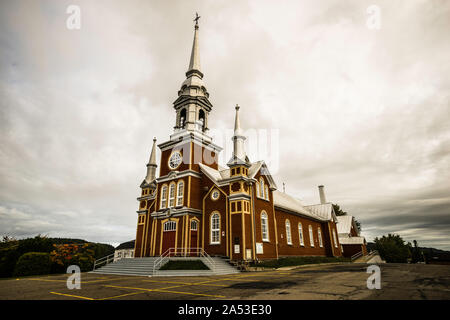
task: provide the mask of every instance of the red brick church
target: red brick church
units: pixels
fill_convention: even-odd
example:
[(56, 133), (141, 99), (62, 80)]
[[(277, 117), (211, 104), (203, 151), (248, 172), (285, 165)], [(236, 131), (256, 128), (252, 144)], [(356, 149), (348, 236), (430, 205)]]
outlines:
[(337, 233), (337, 219), (331, 203), (326, 201), (323, 186), (319, 186), (320, 204), (306, 205), (296, 198), (277, 190), (277, 186), (264, 160), (252, 162), (247, 156), (244, 146), (246, 138), (240, 125), (239, 106), (236, 106), (233, 141), (233, 155), (224, 168), (218, 164), (218, 156), (222, 148), (214, 143), (208, 133), (208, 118), (213, 109), (200, 67), (199, 50), (199, 28), (197, 19), (195, 26), (193, 46), (186, 78), (178, 92), (178, 97), (173, 103), (176, 115), (174, 131), (169, 140), (158, 145), (161, 155), (158, 178), (156, 175), (157, 166), (156, 155), (156, 139), (154, 139), (146, 176), (141, 185), (135, 246), (135, 257), (159, 256), (171, 248), (184, 249), (201, 248), (210, 255), (224, 256), (234, 260), (253, 260), (270, 259), (286, 256), (342, 256), (341, 247)]

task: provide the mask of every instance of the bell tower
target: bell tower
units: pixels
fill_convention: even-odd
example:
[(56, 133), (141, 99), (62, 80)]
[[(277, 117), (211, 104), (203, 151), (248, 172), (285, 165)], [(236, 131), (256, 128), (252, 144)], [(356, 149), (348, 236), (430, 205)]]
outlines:
[(199, 18), (198, 13), (195, 19), (194, 36), (192, 47), (186, 78), (182, 83), (178, 94), (178, 98), (172, 103), (176, 113), (174, 131), (170, 136), (170, 140), (158, 145), (162, 153), (162, 159), (160, 169), (160, 178), (176, 171), (181, 172), (188, 170), (200, 173), (199, 162), (217, 169), (218, 167), (218, 155), (222, 148), (213, 143), (211, 138), (208, 134), (208, 118), (213, 106), (209, 100), (209, 94), (207, 90), (203, 79), (204, 75), (201, 70), (200, 61), (199, 32)]
[(199, 16), (197, 16), (195, 26), (194, 37), (188, 70), (186, 73), (186, 78), (181, 85), (181, 89), (178, 92), (178, 97), (174, 103), (174, 108), (176, 112), (175, 134), (181, 132), (189, 131), (197, 133), (201, 135), (206, 134), (208, 130), (208, 117), (213, 105), (208, 101), (209, 95), (203, 81), (203, 74), (200, 69), (199, 36), (199, 27), (198, 22)]

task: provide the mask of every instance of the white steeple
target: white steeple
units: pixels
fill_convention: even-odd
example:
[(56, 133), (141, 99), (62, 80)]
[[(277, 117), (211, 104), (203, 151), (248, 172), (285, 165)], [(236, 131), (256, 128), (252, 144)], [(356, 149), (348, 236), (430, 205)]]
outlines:
[(186, 73), (186, 78), (182, 83), (181, 88), (178, 92), (178, 97), (174, 103), (174, 107), (176, 111), (176, 117), (173, 136), (171, 134), (171, 139), (177, 140), (182, 136), (193, 133), (203, 140), (211, 141), (211, 137), (207, 136), (208, 129), (208, 116), (213, 107), (209, 100), (209, 96), (203, 80), (203, 74), (200, 69), (199, 25), (198, 21), (200, 17), (196, 14), (194, 30), (194, 36), (188, 70)]
[(147, 174), (145, 180), (148, 183), (150, 183), (155, 180), (156, 176), (156, 170), (157, 166), (156, 161), (156, 136), (153, 140), (153, 144), (151, 153), (150, 157), (149, 162), (147, 165)]
[(245, 152), (244, 143), (246, 138), (243, 134), (240, 123), (239, 112), (240, 106), (236, 104), (235, 110), (236, 110), (234, 130), (234, 134), (232, 138), (233, 144), (233, 152), (232, 157), (228, 163), (228, 166), (236, 165), (241, 164), (249, 165), (249, 160)]
[(193, 96), (204, 96), (208, 97), (209, 95), (206, 90), (203, 80), (203, 73), (201, 72), (200, 61), (199, 33), (199, 29), (198, 20), (201, 17), (197, 15), (194, 21), (196, 22), (195, 26), (193, 43), (192, 48), (188, 70), (186, 73), (186, 80), (182, 83), (182, 87), (180, 91), (179, 90), (179, 95), (183, 94), (187, 94)]
[(193, 44), (192, 49), (189, 67), (187, 73), (194, 70), (200, 73), (201, 73), (200, 68), (200, 60), (199, 47), (198, 30), (199, 28), (198, 23), (198, 19), (200, 18), (197, 13), (197, 18), (193, 20), (196, 21), (195, 27)]

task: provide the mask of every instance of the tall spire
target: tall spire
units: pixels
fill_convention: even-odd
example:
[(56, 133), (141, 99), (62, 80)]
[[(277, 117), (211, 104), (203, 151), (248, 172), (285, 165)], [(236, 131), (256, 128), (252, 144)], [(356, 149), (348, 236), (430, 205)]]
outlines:
[(198, 20), (200, 17), (196, 12), (194, 36), (192, 48), (188, 70), (186, 73), (186, 78), (182, 84), (181, 89), (178, 93), (178, 95), (187, 95), (204, 96), (208, 99), (209, 95), (205, 87), (203, 80), (203, 74), (200, 70), (200, 58), (199, 35), (199, 29)]
[(153, 140), (153, 144), (151, 153), (150, 157), (149, 162), (147, 165), (147, 174), (145, 180), (147, 183), (151, 183), (156, 177), (156, 170), (157, 166), (156, 161), (156, 136)]
[(186, 76), (189, 77), (190, 75), (195, 73), (201, 78), (203, 77), (203, 73), (200, 70), (200, 63), (199, 36), (198, 38), (199, 28), (198, 21), (200, 17), (197, 12), (195, 20), (194, 18), (195, 24), (194, 38), (193, 42), (191, 54), (189, 66)]
[(245, 153), (244, 142), (246, 138), (243, 134), (240, 123), (239, 112), (240, 106), (237, 104), (235, 108), (236, 112), (235, 117), (234, 134), (232, 138), (233, 144), (233, 152), (232, 157), (228, 163), (228, 165), (243, 164), (248, 164), (249, 162), (248, 158)]

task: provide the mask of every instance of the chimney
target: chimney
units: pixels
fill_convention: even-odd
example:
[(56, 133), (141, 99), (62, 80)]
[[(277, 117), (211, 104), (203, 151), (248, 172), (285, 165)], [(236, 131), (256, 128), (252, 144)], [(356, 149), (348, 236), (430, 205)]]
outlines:
[(326, 202), (325, 194), (324, 190), (324, 186), (323, 185), (319, 185), (321, 186), (318, 186), (319, 190), (320, 202), (321, 204), (325, 204)]

